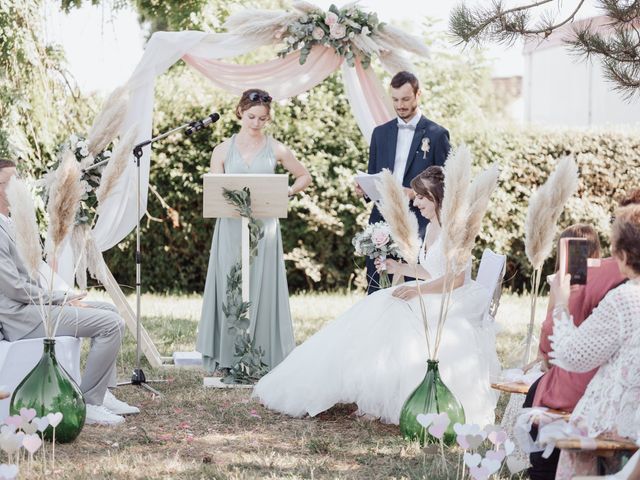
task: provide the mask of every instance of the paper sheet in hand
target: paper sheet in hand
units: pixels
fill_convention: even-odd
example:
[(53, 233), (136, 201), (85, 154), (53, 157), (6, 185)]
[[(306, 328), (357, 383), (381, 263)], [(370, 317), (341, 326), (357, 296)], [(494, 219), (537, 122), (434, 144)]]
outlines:
[(373, 175), (362, 172), (358, 172), (355, 178), (355, 180), (369, 198), (371, 200), (375, 202), (379, 201), (381, 199), (381, 195), (377, 187), (377, 181), (380, 177), (380, 174)]

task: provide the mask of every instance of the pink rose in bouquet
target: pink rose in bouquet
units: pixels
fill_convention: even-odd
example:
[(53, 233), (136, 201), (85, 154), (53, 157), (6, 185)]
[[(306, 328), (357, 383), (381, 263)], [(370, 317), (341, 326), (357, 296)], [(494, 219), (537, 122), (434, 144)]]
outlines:
[(325, 34), (324, 30), (320, 27), (315, 27), (312, 32), (312, 36), (314, 39), (319, 41), (320, 40), (323, 38), (324, 38)]
[(335, 23), (330, 26), (330, 36), (335, 39), (341, 39), (345, 37), (346, 35), (346, 26), (340, 23)]
[(337, 23), (338, 21), (338, 17), (335, 13), (331, 12), (327, 12), (327, 13), (325, 17), (325, 24), (329, 26), (331, 26)]
[(390, 236), (388, 232), (383, 229), (376, 229), (372, 234), (371, 238), (376, 247), (381, 247), (387, 244), (390, 240)]

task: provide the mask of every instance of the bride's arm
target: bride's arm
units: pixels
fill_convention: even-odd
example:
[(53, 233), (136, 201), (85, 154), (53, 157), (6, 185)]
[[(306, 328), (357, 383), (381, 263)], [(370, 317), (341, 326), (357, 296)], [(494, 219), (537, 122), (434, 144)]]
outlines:
[[(405, 300), (410, 300), (419, 294), (425, 294), (442, 293), (444, 282), (444, 275), (428, 283), (420, 285), (419, 291), (416, 285), (401, 286), (395, 289), (392, 295), (395, 297)], [(465, 272), (461, 272), (455, 277), (454, 282), (453, 289), (458, 288), (464, 284)]]
[[(388, 273), (396, 275), (401, 275), (416, 278), (423, 280), (427, 280), (431, 279), (431, 275), (420, 265), (410, 265), (391, 259), (386, 259), (384, 262)], [(379, 267), (381, 262), (376, 259), (376, 267)]]

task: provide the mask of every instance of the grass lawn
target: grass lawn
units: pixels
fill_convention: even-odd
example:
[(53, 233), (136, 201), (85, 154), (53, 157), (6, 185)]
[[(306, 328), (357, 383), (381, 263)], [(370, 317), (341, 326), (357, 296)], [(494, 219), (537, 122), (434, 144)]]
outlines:
[[(164, 378), (168, 383), (155, 385), (164, 395), (158, 398), (137, 387), (119, 387), (118, 397), (140, 407), (143, 413), (127, 418), (126, 424), (111, 428), (87, 426), (73, 444), (56, 446), (56, 474), (45, 478), (78, 479), (162, 479), (341, 478), (367, 479), (382, 478), (440, 479), (454, 478), (458, 451), (448, 454), (449, 472), (443, 472), (437, 453), (406, 442), (400, 437), (398, 427), (355, 417), (351, 405), (339, 406), (313, 419), (293, 419), (266, 410), (250, 399), (249, 390), (219, 390), (202, 388), (204, 371), (169, 367), (153, 370), (144, 362), (143, 367), (148, 378)], [(202, 298), (195, 296), (167, 296), (145, 295), (142, 301), (145, 325), (162, 355), (170, 356), (173, 351), (193, 351)], [(360, 295), (334, 294), (303, 294), (293, 296), (291, 301), (296, 339), (300, 343), (359, 299)], [(498, 323), (502, 327), (498, 337), (498, 353), (504, 358), (516, 351), (528, 321), (528, 298), (504, 294), (498, 315)], [(135, 337), (127, 333), (119, 363), (119, 378), (128, 379), (135, 362)], [(499, 417), (507, 401), (503, 395), (498, 412)], [(24, 478), (39, 478), (35, 470), (32, 475)], [(544, 313), (544, 300), (538, 316)]]

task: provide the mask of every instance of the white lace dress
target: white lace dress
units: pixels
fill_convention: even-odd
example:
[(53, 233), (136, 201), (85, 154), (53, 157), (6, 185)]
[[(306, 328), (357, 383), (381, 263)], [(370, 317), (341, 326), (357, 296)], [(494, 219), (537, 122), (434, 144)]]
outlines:
[[(571, 422), (587, 427), (589, 436), (594, 437), (604, 432), (614, 432), (621, 436), (636, 440), (640, 435), (640, 417), (638, 410), (640, 403), (640, 281), (632, 280), (610, 291), (586, 320), (577, 328), (564, 309), (554, 310), (554, 331), (550, 338), (553, 350), (550, 354), (553, 363), (568, 371), (585, 372), (599, 367), (598, 371), (589, 384), (583, 396), (572, 413)], [(572, 478), (573, 473), (586, 474), (593, 473), (592, 455), (569, 455), (562, 451), (556, 479)]]
[[(377, 292), (361, 300), (298, 347), (278, 366), (256, 384), (253, 395), (268, 408), (296, 417), (307, 415), (314, 416), (339, 403), (356, 403), (361, 414), (376, 417), (387, 423), (398, 423), (401, 409), (406, 399), (421, 381), (426, 371), (427, 349), (424, 328), (417, 296), (409, 302), (392, 297), (393, 287)], [(500, 370), (491, 333), (482, 329), (482, 317), (490, 295), (483, 287), (468, 279), (453, 293), (439, 353), (440, 371), (444, 381), (462, 403), (467, 421), (483, 425), (493, 423), (497, 396), (490, 386), (490, 376)], [(444, 258), (439, 238), (425, 255), (421, 255), (420, 263), (435, 280), (444, 274)], [(433, 338), (439, 313), (441, 296), (437, 294), (423, 295)]]

